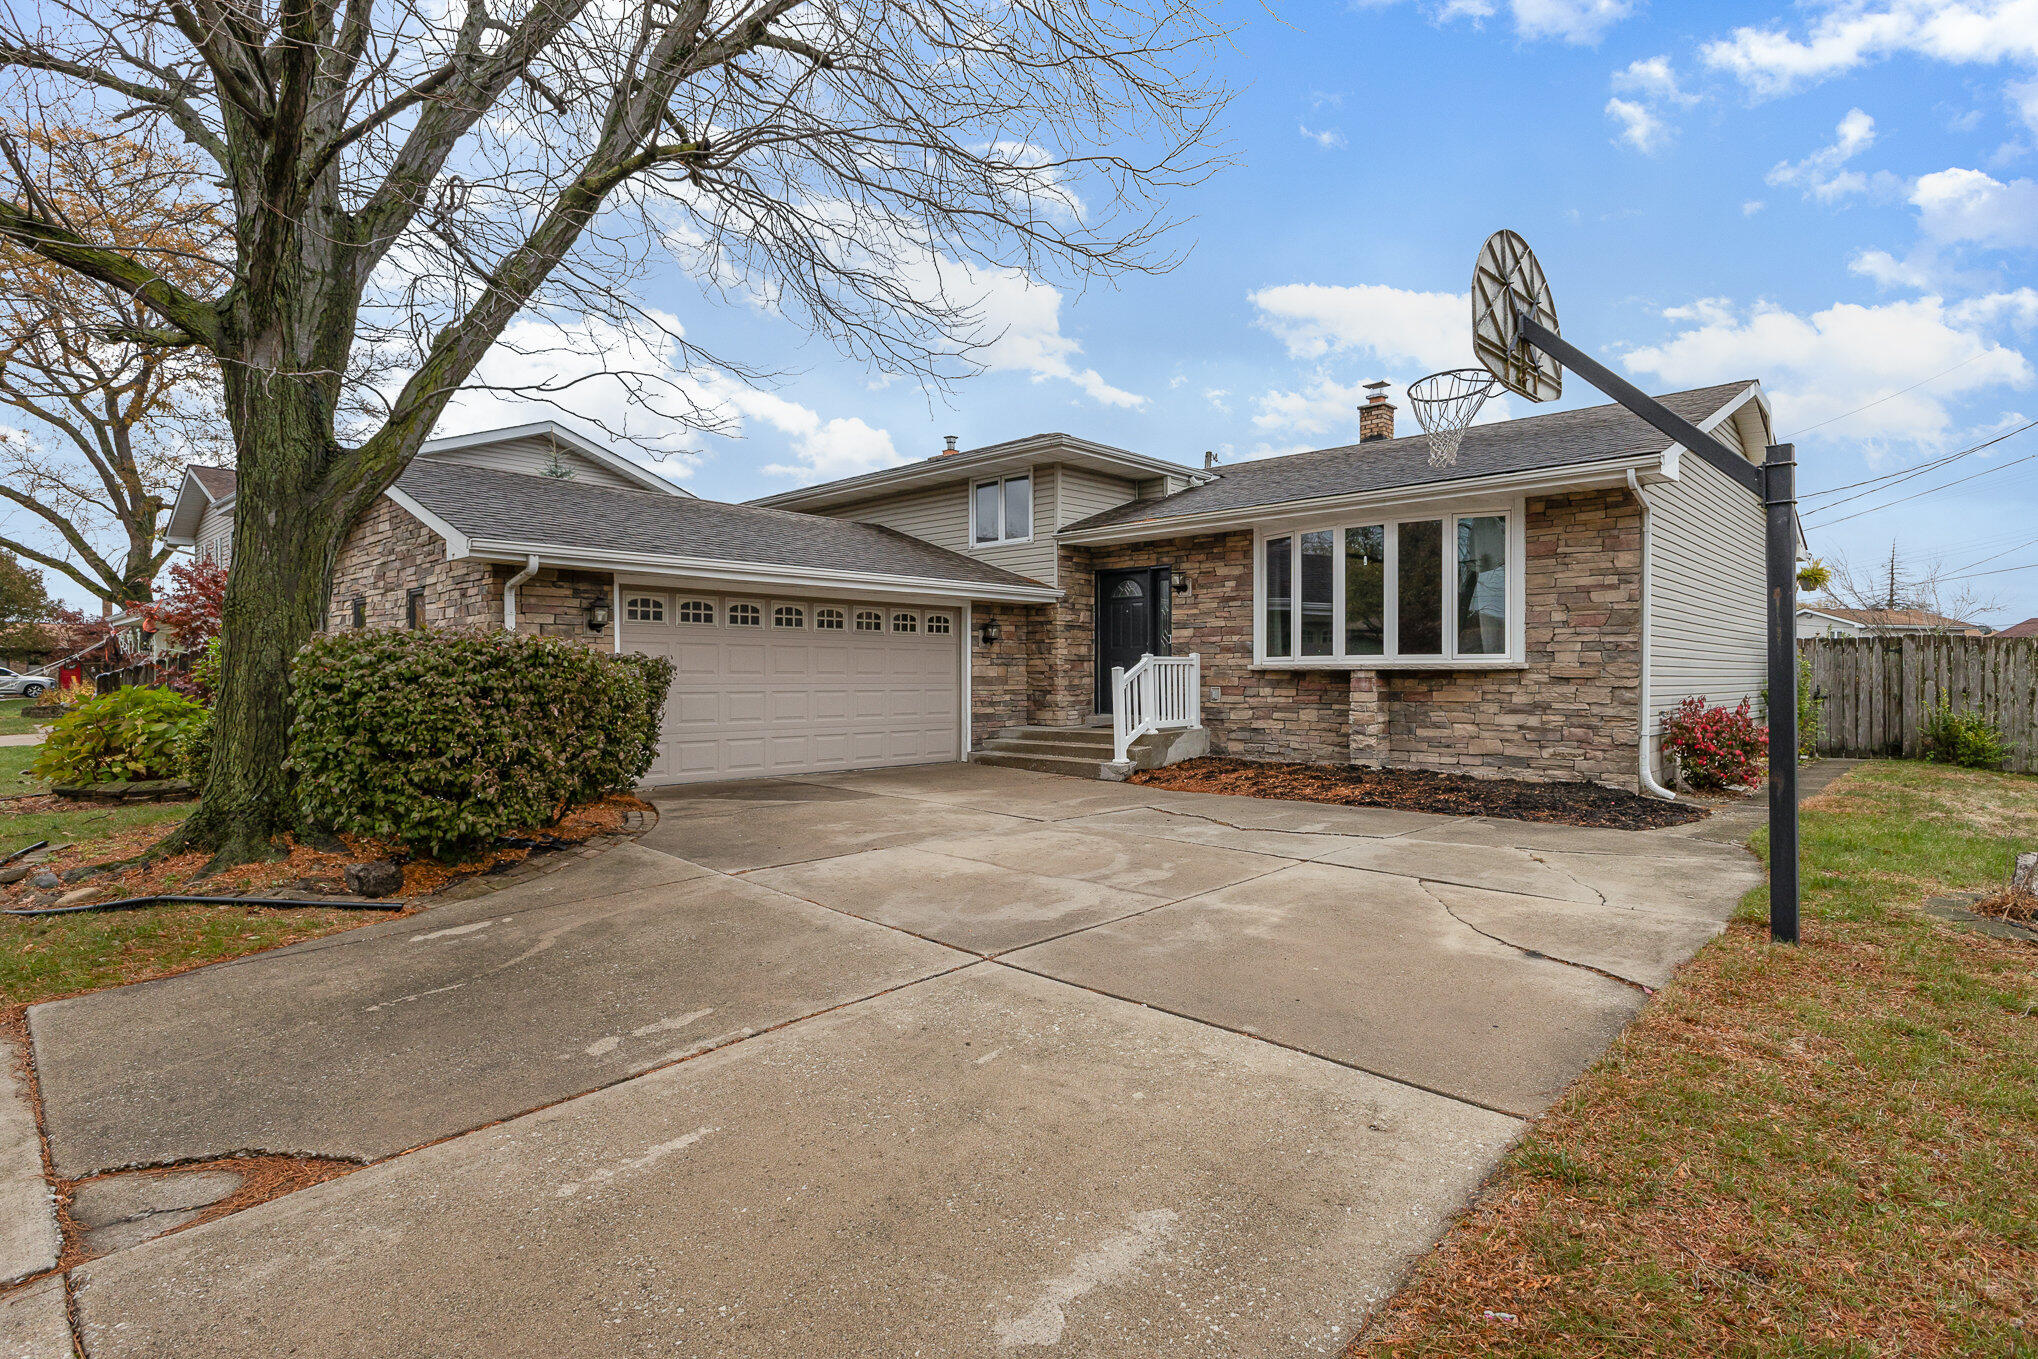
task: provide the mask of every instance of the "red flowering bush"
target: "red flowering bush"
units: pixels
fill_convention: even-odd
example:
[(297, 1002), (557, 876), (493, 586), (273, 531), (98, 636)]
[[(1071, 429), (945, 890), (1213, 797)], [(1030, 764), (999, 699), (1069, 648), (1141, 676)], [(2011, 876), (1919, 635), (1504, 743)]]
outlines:
[(1684, 777), (1696, 789), (1712, 789), (1753, 783), (1760, 773), (1762, 756), (1768, 737), (1767, 728), (1754, 721), (1748, 700), (1743, 700), (1734, 708), (1708, 707), (1703, 697), (1686, 698), (1662, 723), (1662, 746), (1679, 758)]

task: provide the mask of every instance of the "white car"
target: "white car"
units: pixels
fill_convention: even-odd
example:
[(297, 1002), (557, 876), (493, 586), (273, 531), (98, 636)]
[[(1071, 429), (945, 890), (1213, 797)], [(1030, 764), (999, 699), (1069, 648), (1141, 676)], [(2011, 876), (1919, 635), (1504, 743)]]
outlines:
[(0, 697), (20, 696), (34, 699), (51, 687), (53, 682), (48, 676), (33, 674), (21, 674), (0, 666)]

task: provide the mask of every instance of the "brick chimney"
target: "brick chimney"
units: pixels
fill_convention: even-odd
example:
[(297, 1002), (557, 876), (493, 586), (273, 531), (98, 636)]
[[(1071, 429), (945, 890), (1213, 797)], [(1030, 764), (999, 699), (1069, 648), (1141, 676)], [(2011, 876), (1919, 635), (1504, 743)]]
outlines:
[(1390, 384), (1385, 381), (1375, 381), (1364, 384), (1369, 394), (1365, 402), (1360, 408), (1360, 443), (1395, 438), (1395, 421), (1396, 407), (1387, 399), (1386, 390)]

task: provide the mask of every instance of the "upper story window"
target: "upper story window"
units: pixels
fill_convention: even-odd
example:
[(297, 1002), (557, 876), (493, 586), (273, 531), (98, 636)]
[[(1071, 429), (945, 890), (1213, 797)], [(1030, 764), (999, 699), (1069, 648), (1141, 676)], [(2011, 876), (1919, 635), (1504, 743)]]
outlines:
[(1258, 565), (1260, 605), (1255, 629), (1256, 655), (1264, 663), (1325, 664), (1495, 662), (1519, 658), (1522, 633), (1518, 512), (1493, 511), (1342, 524), (1262, 537)]
[(636, 622), (663, 622), (665, 618), (665, 604), (662, 598), (654, 596), (631, 596), (626, 600), (625, 615), (627, 621)]
[(979, 482), (974, 486), (972, 502), (972, 543), (981, 545), (1031, 540), (1032, 534), (1032, 488), (1030, 474), (1020, 474), (999, 479)]

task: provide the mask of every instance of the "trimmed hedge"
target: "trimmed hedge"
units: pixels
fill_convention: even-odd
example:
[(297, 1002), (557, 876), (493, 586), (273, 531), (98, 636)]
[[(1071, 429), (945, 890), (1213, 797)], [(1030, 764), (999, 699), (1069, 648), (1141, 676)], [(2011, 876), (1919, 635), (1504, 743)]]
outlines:
[(397, 842), (436, 858), (469, 854), (508, 834), (549, 825), (572, 808), (633, 786), (654, 760), (672, 663), (661, 658), (606, 653), (559, 640), (498, 631), (359, 631), (322, 635), (300, 650), (292, 670), (293, 720), (290, 761), (306, 820), (330, 830)]

